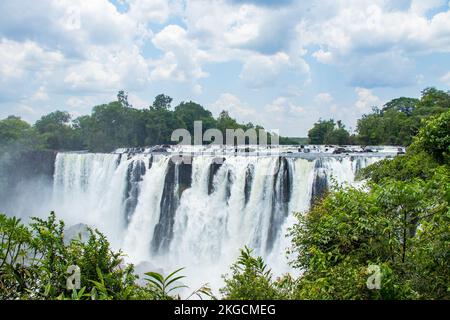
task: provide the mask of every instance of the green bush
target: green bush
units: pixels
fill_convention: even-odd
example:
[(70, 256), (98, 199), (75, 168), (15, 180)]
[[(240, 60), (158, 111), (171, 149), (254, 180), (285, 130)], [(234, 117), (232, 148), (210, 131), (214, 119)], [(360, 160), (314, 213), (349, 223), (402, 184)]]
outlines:
[(225, 285), (220, 291), (224, 298), (228, 300), (270, 300), (287, 298), (286, 288), (289, 293), (290, 287), (286, 286), (288, 279), (273, 281), (271, 271), (266, 265), (261, 257), (252, 257), (252, 251), (246, 247), (241, 251), (238, 261), (231, 266), (231, 276), (224, 276)]
[[(173, 277), (179, 270), (165, 278), (157, 273), (146, 273), (154, 279), (163, 279), (163, 286), (157, 286), (158, 282), (152, 281), (148, 286), (140, 286), (136, 284), (137, 277), (134, 273), (133, 265), (124, 263), (122, 253), (112, 251), (109, 243), (104, 235), (97, 230), (88, 229), (89, 237), (84, 242), (80, 239), (73, 239), (68, 242), (64, 237), (64, 223), (57, 220), (53, 211), (47, 219), (33, 218), (29, 227), (22, 224), (18, 218), (0, 215), (0, 299), (95, 299), (112, 300), (142, 299), (149, 300), (178, 298), (170, 295), (174, 288), (167, 290), (167, 287), (183, 277)], [(81, 289), (72, 291), (67, 289), (68, 268), (73, 265), (78, 266), (81, 272)], [(212, 296), (208, 286), (204, 286), (190, 295), (199, 297)]]

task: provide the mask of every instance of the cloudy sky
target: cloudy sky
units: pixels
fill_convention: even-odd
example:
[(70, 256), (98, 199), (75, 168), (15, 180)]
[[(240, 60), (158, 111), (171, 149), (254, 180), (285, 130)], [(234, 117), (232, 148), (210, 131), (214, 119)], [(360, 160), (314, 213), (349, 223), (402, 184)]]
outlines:
[(270, 129), (280, 129), (283, 135), (304, 136), (312, 124), (320, 118), (342, 119), (349, 127), (354, 128), (356, 119), (376, 105), (381, 105), (395, 97), (402, 96), (417, 97), (424, 87), (433, 86), (443, 89), (450, 89), (450, 2), (446, 0), (280, 0), (276, 1), (200, 0), (0, 0), (0, 118), (14, 114), (32, 122), (43, 114), (59, 109), (68, 111), (75, 116), (89, 113), (93, 105), (113, 101), (118, 90), (127, 90), (133, 106), (142, 108), (148, 106), (157, 94), (164, 93), (173, 97), (175, 103), (191, 100), (201, 103), (216, 115), (224, 108), (240, 121), (259, 123)]

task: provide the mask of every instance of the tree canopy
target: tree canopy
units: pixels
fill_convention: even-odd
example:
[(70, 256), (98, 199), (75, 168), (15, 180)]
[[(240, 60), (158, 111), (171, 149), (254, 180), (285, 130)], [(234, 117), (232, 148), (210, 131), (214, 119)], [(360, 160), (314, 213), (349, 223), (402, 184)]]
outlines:
[(450, 109), (450, 93), (432, 88), (427, 88), (422, 91), (422, 95), (420, 99), (407, 98), (403, 97), (395, 99), (385, 104), (381, 110), (377, 109), (371, 114), (365, 115), (359, 120), (357, 124), (358, 142), (366, 145), (407, 145), (411, 144), (413, 138), (418, 132), (423, 123), (422, 120), (430, 116), (440, 114)]
[(351, 143), (350, 137), (350, 133), (345, 129), (345, 126), (340, 119), (336, 122), (332, 119), (328, 120), (320, 120), (309, 130), (308, 134), (309, 142), (312, 144), (322, 144), (345, 145)]
[[(194, 121), (202, 121), (203, 129), (218, 128), (226, 137), (226, 129), (241, 129), (245, 131), (250, 128), (264, 129), (261, 125), (250, 123), (240, 123), (223, 110), (216, 119), (208, 109), (193, 101), (183, 102), (172, 108), (173, 98), (164, 94), (159, 94), (148, 108), (141, 109), (135, 108), (129, 103), (127, 93), (123, 90), (118, 93), (116, 101), (93, 107), (91, 114), (73, 118), (68, 112), (59, 110), (43, 116), (32, 126), (17, 117), (11, 116), (0, 121), (0, 148), (10, 145), (18, 144), (32, 148), (56, 150), (89, 150), (95, 152), (108, 152), (120, 147), (141, 147), (160, 144), (172, 144), (171, 135), (175, 129), (187, 129), (193, 137), (194, 129)], [(450, 108), (450, 93), (433, 88), (423, 89), (421, 99), (401, 97), (386, 103), (381, 109), (375, 108), (372, 113), (365, 115), (357, 122), (356, 135), (351, 135), (342, 122), (331, 119), (327, 120), (319, 119), (308, 132), (308, 142), (301, 138), (278, 137), (281, 144), (324, 144), (343, 145), (356, 143), (366, 145), (409, 145), (423, 124), (423, 120), (435, 115), (441, 114)], [(268, 134), (268, 142), (272, 141), (273, 134)]]
[(220, 114), (217, 119), (213, 117), (212, 113), (196, 102), (182, 102), (173, 108), (172, 104), (173, 98), (164, 94), (160, 94), (155, 97), (154, 101), (148, 108), (140, 109), (135, 108), (128, 102), (128, 94), (123, 90), (118, 92), (116, 101), (105, 104), (94, 106), (90, 115), (84, 115), (73, 119), (68, 112), (59, 110), (43, 116), (32, 126), (19, 118), (12, 116), (0, 122), (1, 145), (11, 144), (18, 141), (33, 140), (41, 141), (40, 145), (34, 142), (37, 148), (56, 150), (89, 150), (95, 152), (109, 152), (117, 148), (126, 147), (141, 147), (162, 144), (173, 144), (171, 137), (173, 131), (177, 129), (187, 129), (193, 137), (194, 131), (194, 121), (202, 121), (202, 131), (212, 128), (217, 128), (222, 131), (224, 138), (227, 129), (241, 129), (246, 130), (250, 128), (261, 129), (260, 125), (246, 124), (240, 124), (225, 111)]

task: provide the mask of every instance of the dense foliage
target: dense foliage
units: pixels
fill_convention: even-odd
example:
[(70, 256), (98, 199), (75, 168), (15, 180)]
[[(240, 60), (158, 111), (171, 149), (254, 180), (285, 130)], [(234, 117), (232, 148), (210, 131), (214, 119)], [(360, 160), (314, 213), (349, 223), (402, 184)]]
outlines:
[(422, 120), (434, 115), (438, 115), (444, 113), (450, 109), (450, 93), (432, 88), (428, 88), (422, 91), (422, 95), (420, 99), (402, 97), (391, 100), (380, 109), (374, 106), (372, 113), (363, 115), (358, 121), (356, 131), (356, 135), (351, 135), (345, 128), (341, 121), (327, 120), (319, 120), (308, 132), (309, 143), (314, 144), (320, 144), (345, 145), (350, 144), (373, 145), (400, 145), (405, 146), (410, 145), (414, 137), (418, 132), (422, 125)]
[(312, 144), (341, 145), (345, 145), (352, 144), (352, 140), (349, 132), (345, 129), (345, 125), (339, 119), (335, 124), (335, 120), (329, 119), (331, 120), (319, 120), (319, 122), (315, 123), (313, 127), (309, 130), (308, 134), (309, 142)]
[[(161, 144), (172, 144), (171, 135), (175, 129), (187, 129), (193, 137), (194, 131), (194, 121), (202, 121), (204, 131), (211, 128), (217, 128), (225, 135), (226, 129), (264, 129), (260, 126), (251, 123), (241, 124), (224, 111), (216, 118), (204, 107), (192, 101), (182, 102), (172, 109), (172, 98), (163, 94), (158, 95), (148, 108), (136, 109), (129, 103), (125, 91), (119, 91), (117, 101), (93, 107), (91, 114), (72, 119), (71, 115), (64, 111), (56, 111), (42, 117), (32, 126), (14, 115), (0, 121), (0, 150), (9, 150), (14, 147), (33, 149), (68, 150), (88, 150), (96, 152), (108, 152), (120, 147), (140, 147)], [(358, 121), (356, 135), (351, 135), (340, 120), (320, 120), (308, 131), (308, 138), (297, 138), (279, 137), (280, 144), (321, 144), (344, 145), (350, 144), (377, 145), (409, 145), (421, 127), (423, 119), (433, 115), (439, 115), (450, 108), (450, 93), (428, 87), (422, 93), (421, 99), (400, 97), (389, 102), (380, 109), (374, 107), (373, 113), (365, 115)]]
[[(66, 239), (64, 235), (64, 222), (56, 220), (55, 214), (51, 213), (48, 219), (32, 218), (32, 223), (28, 226), (23, 225), (20, 220), (14, 217), (10, 218), (0, 214), (0, 299), (76, 299), (98, 299), (103, 300), (118, 299), (122, 300), (133, 299), (163, 300), (180, 298), (174, 294), (174, 290), (183, 287), (179, 282), (183, 277), (177, 274), (182, 270), (177, 270), (166, 277), (154, 272), (145, 273), (147, 285), (141, 286), (136, 283), (137, 277), (134, 273), (133, 265), (125, 264), (121, 252), (113, 252), (105, 236), (96, 230), (88, 229), (89, 237), (85, 239), (80, 238)], [(78, 266), (80, 270), (80, 290), (72, 290), (67, 288), (67, 279), (71, 274), (69, 266)], [(210, 296), (209, 288), (205, 286), (191, 294), (199, 297)]]
[(382, 109), (374, 108), (373, 114), (365, 115), (357, 123), (358, 143), (366, 145), (408, 145), (410, 144), (422, 125), (422, 120), (430, 116), (440, 114), (450, 109), (450, 93), (432, 88), (428, 88), (422, 91), (422, 95), (420, 99), (405, 98), (405, 97), (395, 99), (384, 105)]
[[(405, 155), (376, 163), (362, 171), (361, 175), (369, 180), (365, 189), (350, 187), (336, 187), (321, 201), (317, 203), (305, 214), (297, 214), (298, 222), (290, 231), (292, 242), (290, 253), (293, 267), (304, 272), (297, 280), (288, 276), (273, 281), (269, 270), (257, 266), (264, 266), (262, 258), (248, 257), (248, 252), (243, 252), (237, 264), (233, 265), (231, 277), (226, 279), (223, 292), (227, 298), (242, 299), (270, 299), (279, 297), (295, 299), (450, 299), (450, 170), (449, 166), (450, 136), (450, 110), (430, 118), (425, 122)], [(378, 287), (370, 287), (366, 284), (377, 268), (381, 279)]]
[[(240, 124), (225, 111), (216, 118), (202, 106), (192, 101), (182, 102), (172, 109), (172, 98), (163, 94), (158, 95), (148, 108), (140, 109), (135, 108), (129, 103), (125, 92), (120, 91), (116, 101), (94, 107), (91, 114), (72, 119), (71, 115), (64, 111), (56, 111), (42, 117), (32, 126), (14, 115), (0, 121), (0, 150), (10, 150), (16, 147), (21, 149), (25, 147), (34, 150), (48, 149), (53, 150), (89, 150), (95, 152), (108, 152), (121, 147), (141, 147), (162, 144), (170, 144), (177, 143), (171, 140), (172, 132), (177, 129), (187, 129), (193, 138), (194, 134), (194, 121), (202, 121), (203, 132), (208, 129), (213, 128), (219, 129), (225, 138), (226, 129), (263, 129), (263, 127), (250, 123)], [(283, 137), (279, 137), (281, 143), (297, 144), (296, 140)], [(268, 138), (270, 143), (271, 136), (269, 134)]]

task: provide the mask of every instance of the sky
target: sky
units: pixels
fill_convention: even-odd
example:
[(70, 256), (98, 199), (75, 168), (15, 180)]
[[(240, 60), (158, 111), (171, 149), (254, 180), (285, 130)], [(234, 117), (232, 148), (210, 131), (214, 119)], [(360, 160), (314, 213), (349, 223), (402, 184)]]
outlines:
[(14, 114), (31, 123), (53, 110), (69, 111), (73, 117), (90, 113), (93, 106), (115, 100), (118, 90), (126, 90), (134, 107), (146, 108), (157, 94), (164, 93), (174, 98), (173, 106), (182, 101), (196, 101), (217, 115), (225, 109), (239, 121), (261, 124), (267, 129), (279, 129), (283, 136), (306, 136), (309, 128), (319, 119), (340, 119), (353, 131), (356, 126), (356, 120), (373, 108), (400, 96), (419, 97), (422, 89), (432, 86), (445, 90), (450, 89), (450, 2), (446, 0), (287, 0), (207, 0), (1, 0), (0, 9), (0, 119)]

